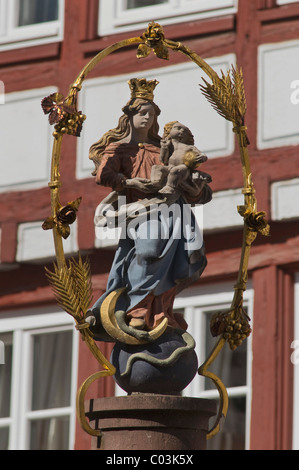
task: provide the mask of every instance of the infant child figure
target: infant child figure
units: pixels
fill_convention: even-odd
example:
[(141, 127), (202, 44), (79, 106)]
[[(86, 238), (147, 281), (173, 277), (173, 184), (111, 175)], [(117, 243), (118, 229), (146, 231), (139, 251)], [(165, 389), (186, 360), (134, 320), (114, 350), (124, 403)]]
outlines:
[(165, 125), (164, 132), (160, 145), (161, 145), (160, 160), (166, 166), (154, 166), (152, 169), (151, 181), (156, 187), (160, 187), (159, 193), (163, 195), (173, 195), (177, 194), (179, 189), (183, 189), (186, 183), (192, 184), (192, 182), (199, 184), (199, 180), (205, 183), (211, 182), (211, 178), (208, 174), (194, 170), (202, 163), (206, 162), (208, 157), (199, 151), (194, 145), (194, 138), (190, 130), (184, 125), (177, 121), (173, 121)]

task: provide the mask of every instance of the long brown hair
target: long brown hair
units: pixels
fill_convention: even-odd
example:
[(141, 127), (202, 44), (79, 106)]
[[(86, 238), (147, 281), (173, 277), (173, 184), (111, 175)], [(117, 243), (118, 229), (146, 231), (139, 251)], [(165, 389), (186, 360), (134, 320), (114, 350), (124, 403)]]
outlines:
[(89, 158), (95, 163), (95, 169), (92, 174), (96, 175), (99, 166), (104, 152), (107, 146), (111, 143), (120, 141), (129, 135), (130, 131), (130, 118), (139, 112), (139, 111), (144, 104), (150, 103), (153, 107), (155, 114), (153, 125), (149, 130), (148, 136), (151, 141), (156, 142), (158, 146), (161, 139), (159, 135), (158, 136), (159, 128), (157, 118), (161, 111), (157, 105), (152, 101), (136, 98), (132, 99), (122, 108), (123, 114), (119, 119), (117, 127), (108, 131), (95, 143), (90, 147)]

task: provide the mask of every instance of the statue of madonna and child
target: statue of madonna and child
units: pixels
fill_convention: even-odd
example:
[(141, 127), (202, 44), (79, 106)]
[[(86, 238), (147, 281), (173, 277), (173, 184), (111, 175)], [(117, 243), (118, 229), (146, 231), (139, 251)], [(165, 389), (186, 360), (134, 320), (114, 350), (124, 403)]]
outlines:
[[(197, 361), (192, 347), (186, 347), (185, 333), (188, 327), (183, 317), (172, 310), (176, 295), (200, 277), (207, 264), (203, 240), (192, 209), (193, 204), (207, 204), (212, 199), (211, 177), (198, 169), (208, 158), (194, 146), (194, 139), (190, 130), (180, 122), (173, 121), (165, 125), (163, 138), (159, 136), (158, 118), (160, 110), (153, 100), (154, 89), (158, 84), (157, 80), (131, 79), (129, 83), (131, 98), (124, 108), (117, 127), (105, 133), (101, 139), (91, 146), (89, 157), (95, 164), (94, 176), (97, 184), (108, 187), (112, 190), (97, 209), (95, 220), (100, 226), (107, 226), (113, 220), (115, 227), (121, 227), (119, 242), (109, 276), (106, 291), (95, 303), (88, 313), (87, 320), (96, 340), (115, 342), (111, 360), (117, 371), (115, 377), (120, 386), (129, 393), (136, 392), (163, 393), (178, 392), (190, 382), (196, 373)], [(115, 310), (118, 327), (128, 335), (138, 339), (141, 343), (133, 346), (125, 344), (110, 336), (103, 326), (101, 319), (101, 307), (108, 295), (119, 290)], [(150, 334), (166, 317), (168, 326), (162, 336), (153, 341)], [(131, 365), (128, 373), (128, 359), (134, 357)]]

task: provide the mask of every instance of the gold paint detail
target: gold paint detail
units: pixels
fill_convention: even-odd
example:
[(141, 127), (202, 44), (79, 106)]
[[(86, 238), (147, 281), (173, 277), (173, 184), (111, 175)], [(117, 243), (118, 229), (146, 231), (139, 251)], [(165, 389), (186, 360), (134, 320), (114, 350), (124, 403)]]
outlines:
[(85, 323), (85, 317), (92, 299), (92, 289), (90, 271), (90, 265), (87, 259), (84, 263), (81, 258), (80, 256), (78, 261), (74, 259), (69, 260), (68, 266), (66, 263), (60, 268), (54, 263), (54, 271), (45, 268), (46, 274), (58, 304), (62, 307), (62, 309), (72, 316), (78, 324)]
[(93, 374), (85, 380), (78, 390), (76, 400), (77, 416), (83, 430), (87, 433), (92, 436), (100, 437), (102, 434), (101, 430), (92, 428), (86, 418), (85, 411), (84, 403), (85, 401), (85, 397), (89, 387), (91, 386), (94, 381), (104, 377), (111, 376), (115, 375), (115, 369), (108, 369), (100, 371)]
[[(82, 198), (80, 197), (75, 200), (69, 203), (65, 206), (60, 205), (56, 212), (55, 216), (50, 216), (43, 222), (42, 226), (43, 230), (46, 230), (53, 229), (55, 225), (58, 232), (65, 240), (69, 237), (70, 233), (70, 225), (74, 223), (76, 219), (76, 214), (78, 210)], [(57, 188), (60, 186), (53, 182), (52, 181), (51, 188)]]
[(137, 345), (146, 344), (155, 340), (159, 338), (165, 331), (168, 325), (168, 321), (165, 317), (157, 327), (149, 332), (149, 340), (141, 339), (131, 336), (123, 331), (119, 326), (116, 320), (115, 313), (115, 309), (117, 301), (122, 293), (126, 290), (124, 289), (119, 289), (110, 293), (103, 302), (101, 308), (101, 318), (102, 324), (107, 333), (113, 338), (118, 341), (126, 344), (133, 345)]
[(76, 327), (81, 334), (83, 339), (94, 356), (104, 369), (94, 374), (84, 382), (78, 391), (77, 396), (77, 412), (79, 421), (82, 428), (89, 434), (95, 436), (100, 435), (100, 431), (94, 430), (90, 427), (86, 419), (84, 408), (84, 400), (88, 388), (96, 379), (107, 376), (111, 376), (115, 374), (115, 368), (105, 357), (100, 350), (93, 339), (93, 335), (89, 329), (89, 325), (85, 320), (88, 309), (92, 299), (92, 288), (90, 270), (90, 265), (88, 259), (83, 262), (80, 256), (78, 262), (74, 259), (70, 260), (68, 266), (66, 263), (60, 268), (54, 263), (54, 271), (52, 272), (46, 268), (46, 274), (53, 291), (58, 304), (62, 309), (73, 317), (76, 323)]
[(158, 23), (150, 22), (148, 26), (147, 30), (143, 33), (142, 38), (144, 40), (144, 44), (139, 44), (137, 52), (137, 58), (144, 58), (148, 56), (152, 50), (157, 57), (161, 59), (168, 60), (169, 58), (169, 54), (167, 45), (165, 43), (165, 37), (163, 29)]
[(153, 101), (154, 97), (154, 93), (155, 87), (160, 83), (156, 80), (149, 80), (149, 81), (144, 78), (138, 79), (140, 78), (133, 78), (128, 81), (129, 86), (131, 93), (131, 99), (139, 98), (147, 100)]
[(83, 123), (86, 119), (85, 115), (77, 111), (77, 93), (78, 89), (76, 88), (65, 100), (64, 97), (61, 93), (55, 93), (44, 98), (41, 103), (44, 113), (49, 115), (49, 124), (55, 124), (55, 131), (53, 135), (56, 139), (61, 134), (67, 134), (76, 136), (80, 136)]
[(212, 427), (207, 434), (207, 439), (210, 439), (216, 435), (221, 429), (221, 427), (226, 417), (228, 408), (228, 394), (226, 388), (220, 378), (215, 375), (215, 374), (208, 370), (209, 367), (214, 361), (221, 351), (226, 341), (222, 336), (216, 344), (213, 349), (206, 361), (199, 367), (198, 372), (199, 374), (212, 380), (218, 391), (219, 395), (219, 404), (218, 411), (215, 422)]

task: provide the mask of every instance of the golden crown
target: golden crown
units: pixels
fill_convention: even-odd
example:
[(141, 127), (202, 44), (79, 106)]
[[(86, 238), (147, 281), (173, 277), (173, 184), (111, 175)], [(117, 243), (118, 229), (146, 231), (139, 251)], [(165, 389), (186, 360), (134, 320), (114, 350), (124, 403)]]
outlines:
[(155, 88), (159, 82), (156, 80), (150, 80), (148, 81), (144, 78), (139, 79), (135, 78), (128, 80), (128, 82), (131, 92), (131, 99), (135, 98), (139, 98), (147, 100), (153, 101), (154, 97), (153, 93)]

